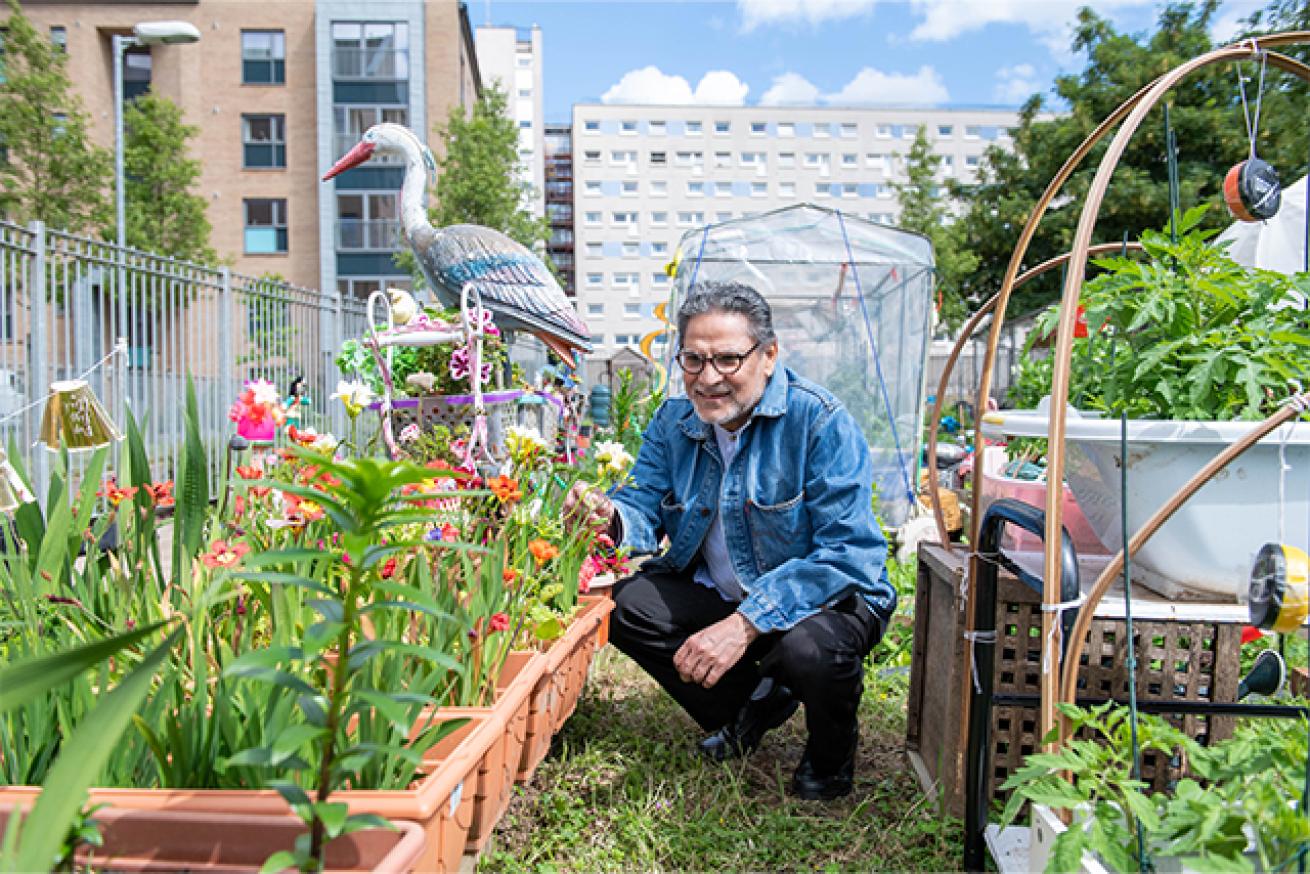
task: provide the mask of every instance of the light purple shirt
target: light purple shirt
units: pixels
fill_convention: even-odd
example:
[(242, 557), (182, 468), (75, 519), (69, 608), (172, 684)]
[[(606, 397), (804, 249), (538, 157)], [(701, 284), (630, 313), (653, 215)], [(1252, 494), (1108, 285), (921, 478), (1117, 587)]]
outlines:
[[(717, 508), (701, 549), (701, 562), (694, 574), (695, 581), (710, 588), (715, 588), (726, 601), (737, 603), (743, 599), (744, 593), (728, 552), (721, 516)], [(712, 427), (723, 462), (724, 475), (721, 487), (727, 483), (726, 472), (737, 453), (745, 427), (731, 433), (716, 424)]]

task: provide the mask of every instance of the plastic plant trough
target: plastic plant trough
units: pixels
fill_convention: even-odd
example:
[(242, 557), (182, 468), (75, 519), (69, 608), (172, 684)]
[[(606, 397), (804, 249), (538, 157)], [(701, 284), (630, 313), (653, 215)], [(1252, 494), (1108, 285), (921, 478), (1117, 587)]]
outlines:
[[(1310, 515), (1310, 424), (1282, 425), (1232, 463), (1198, 491), (1134, 556), (1134, 577), (1169, 598), (1239, 601), (1245, 598), (1252, 563), (1262, 544), (1279, 540), (1306, 550)], [(1127, 424), (1127, 526), (1131, 536), (1202, 467), (1255, 426), (1253, 422), (1221, 422), (1130, 420)], [(1066, 424), (1067, 482), (1098, 538), (1113, 552), (1121, 550), (1120, 421), (1080, 417), (1071, 411)], [(1003, 411), (986, 414), (981, 423), (987, 437), (1047, 437), (1048, 413), (1036, 411)]]

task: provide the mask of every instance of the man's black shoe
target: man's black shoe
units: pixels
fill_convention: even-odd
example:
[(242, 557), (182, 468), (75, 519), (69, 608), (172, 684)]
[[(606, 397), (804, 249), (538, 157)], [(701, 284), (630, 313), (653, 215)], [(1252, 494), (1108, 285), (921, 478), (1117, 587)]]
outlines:
[(851, 754), (842, 764), (835, 773), (828, 775), (820, 775), (815, 772), (808, 750), (803, 756), (799, 765), (794, 773), (791, 789), (792, 794), (804, 800), (833, 800), (847, 795), (852, 791), (854, 767), (854, 749)]
[(798, 704), (787, 687), (776, 683), (770, 678), (764, 678), (734, 720), (699, 742), (698, 749), (701, 754), (713, 761), (720, 762), (748, 755), (756, 749), (766, 732), (783, 724), (798, 709)]

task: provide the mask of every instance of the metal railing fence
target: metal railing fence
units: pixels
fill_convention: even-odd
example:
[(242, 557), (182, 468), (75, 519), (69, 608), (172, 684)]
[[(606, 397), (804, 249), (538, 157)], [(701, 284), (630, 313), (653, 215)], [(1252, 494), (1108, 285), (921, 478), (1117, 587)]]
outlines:
[[(272, 380), (284, 396), (295, 376), (304, 376), (311, 401), (302, 423), (340, 435), (349, 429), (342, 406), (327, 400), (340, 376), (334, 360), (344, 338), (362, 336), (366, 324), (363, 303), (332, 290), (320, 291), (163, 256), (49, 229), (38, 222), (25, 227), (0, 221), (0, 444), (17, 448), (39, 494), (45, 493), (49, 479), (51, 454), (36, 444), (44, 403), (53, 382), (84, 376), (121, 428), (129, 409), (138, 422), (156, 479), (170, 478), (185, 437), (184, 416), (188, 376), (195, 384), (201, 432), (214, 476), (221, 471), (223, 453), (234, 428), (227, 414), (245, 379)], [(126, 341), (126, 354), (110, 356), (119, 337)]]

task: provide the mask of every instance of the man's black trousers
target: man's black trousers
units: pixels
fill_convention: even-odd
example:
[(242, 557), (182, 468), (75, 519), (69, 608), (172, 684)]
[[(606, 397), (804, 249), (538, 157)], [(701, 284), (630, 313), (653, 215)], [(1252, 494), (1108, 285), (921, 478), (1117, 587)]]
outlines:
[(735, 717), (763, 677), (767, 676), (788, 687), (805, 708), (809, 740), (806, 748), (817, 773), (833, 773), (849, 755), (857, 736), (857, 708), (863, 689), (863, 660), (881, 635), (881, 625), (862, 598), (853, 595), (831, 608), (826, 608), (786, 631), (762, 635), (751, 644), (743, 658), (710, 689), (680, 679), (672, 659), (689, 636), (731, 615), (737, 606), (724, 600), (717, 591), (693, 581), (690, 572), (643, 571), (614, 585), (615, 606), (610, 619), (610, 641), (656, 679), (707, 733), (719, 729)]

